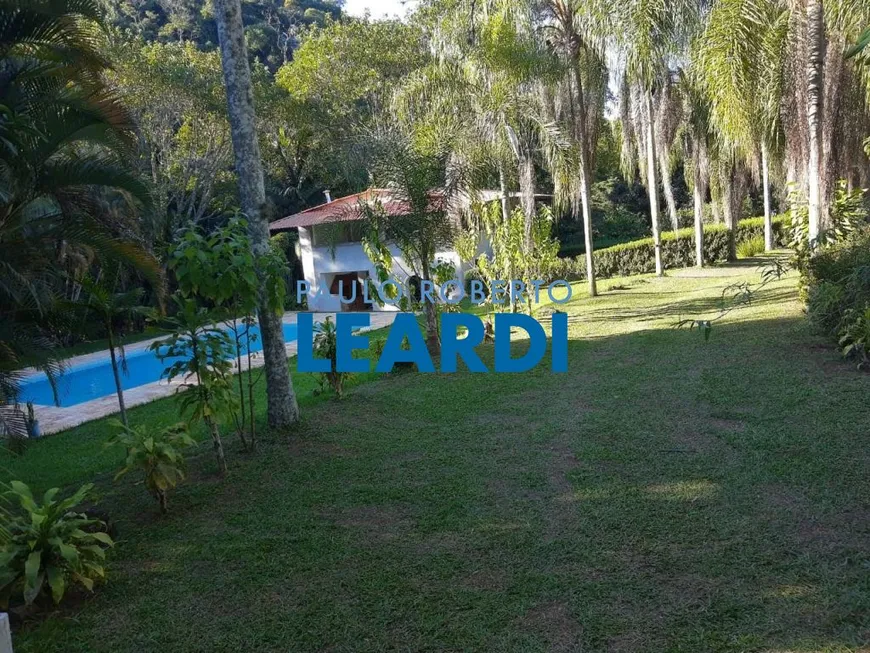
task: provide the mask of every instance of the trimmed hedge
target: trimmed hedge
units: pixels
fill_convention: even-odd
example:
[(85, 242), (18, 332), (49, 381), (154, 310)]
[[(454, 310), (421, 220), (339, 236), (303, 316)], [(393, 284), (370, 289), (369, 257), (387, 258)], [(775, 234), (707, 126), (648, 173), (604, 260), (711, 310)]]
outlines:
[[(593, 258), (597, 278), (604, 278), (635, 275), (655, 272), (655, 253), (652, 237), (594, 251)], [(695, 250), (694, 227), (661, 233), (662, 249), (662, 261), (665, 270), (695, 266)], [(728, 230), (723, 224), (704, 226), (704, 252), (705, 264), (728, 261)], [(739, 221), (736, 231), (736, 244), (764, 235), (764, 218), (751, 218)], [(573, 280), (585, 278), (585, 255), (563, 260), (562, 278)], [(783, 217), (777, 215), (773, 220), (773, 232), (774, 246), (778, 248), (787, 246), (789, 238), (788, 230)]]

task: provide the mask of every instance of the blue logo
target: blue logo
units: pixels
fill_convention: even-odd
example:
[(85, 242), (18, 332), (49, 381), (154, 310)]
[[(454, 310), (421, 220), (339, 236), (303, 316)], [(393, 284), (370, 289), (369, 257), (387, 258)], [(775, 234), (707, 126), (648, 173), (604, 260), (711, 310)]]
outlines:
[[(535, 318), (519, 313), (496, 313), (494, 319), (494, 370), (489, 370), (475, 349), (485, 341), (485, 326), (480, 316), (466, 313), (442, 313), (440, 320), (441, 344), (440, 371), (444, 373), (457, 372), (460, 359), (472, 373), (516, 373), (528, 371), (540, 364), (547, 354), (547, 336), (543, 326)], [(420, 372), (429, 373), (437, 371), (430, 356), (416, 316), (412, 313), (397, 313), (376, 366), (376, 372), (390, 372), (397, 363), (413, 363)], [(357, 332), (370, 326), (370, 313), (336, 313), (336, 356), (334, 372), (363, 373), (369, 371), (369, 359), (353, 357), (353, 351), (369, 349), (369, 337)], [(332, 371), (332, 361), (314, 357), (313, 344), (316, 333), (312, 313), (299, 313), (298, 318), (298, 338), (297, 369), (302, 372), (316, 372), (323, 373)], [(568, 365), (567, 332), (567, 313), (556, 311), (551, 315), (550, 370), (557, 373), (567, 372)], [(522, 330), (528, 335), (529, 347), (521, 356), (513, 357), (511, 347), (511, 330)], [(570, 299), (570, 285), (561, 281), (568, 289), (568, 297), (560, 300), (554, 298), (551, 290), (550, 297), (554, 303), (563, 303)], [(505, 283), (498, 288), (503, 291), (515, 287)]]

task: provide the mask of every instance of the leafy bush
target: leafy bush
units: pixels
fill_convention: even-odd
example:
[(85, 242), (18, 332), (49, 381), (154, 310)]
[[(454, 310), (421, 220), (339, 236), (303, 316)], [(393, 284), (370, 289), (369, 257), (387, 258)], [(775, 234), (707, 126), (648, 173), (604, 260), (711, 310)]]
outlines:
[(845, 357), (857, 359), (858, 363), (858, 369), (864, 369), (870, 367), (870, 304), (862, 310), (854, 309), (848, 310), (845, 316), (843, 327), (841, 330), (839, 344)]
[(739, 243), (738, 244), (736, 249), (737, 257), (741, 259), (746, 258), (750, 258), (764, 252), (764, 236), (755, 236)]
[(118, 420), (112, 420), (113, 425), (121, 430), (109, 440), (108, 445), (121, 445), (126, 448), (127, 454), (124, 467), (116, 474), (115, 480), (134, 469), (140, 468), (144, 471), (146, 489), (158, 500), (162, 512), (167, 513), (167, 491), (175, 487), (179, 481), (184, 479), (184, 459), (181, 449), (194, 445), (195, 441), (189, 435), (187, 426), (182, 423), (166, 428), (154, 431), (143, 425), (128, 427)]
[(811, 322), (822, 332), (833, 337), (837, 337), (845, 355), (857, 359), (860, 366), (866, 367), (870, 312), (870, 225), (855, 230), (841, 241), (825, 247), (806, 259), (802, 270), (803, 284), (806, 289), (807, 311)]
[(113, 539), (101, 529), (106, 527), (102, 520), (88, 518), (85, 514), (71, 510), (83, 501), (93, 484), (82, 486), (75, 494), (62, 501), (54, 500), (60, 489), (54, 488), (45, 492), (41, 503), (37, 503), (28, 485), (13, 480), (3, 497), (19, 504), (24, 514), (11, 514), (5, 527), (9, 535), (0, 550), (0, 606), (7, 607), (10, 599), (22, 594), (25, 604), (30, 605), (41, 596), (50, 592), (55, 605), (60, 602), (69, 586), (80, 585), (91, 591), (95, 581), (105, 577), (104, 562), (104, 547), (113, 546)]
[[(655, 256), (653, 238), (648, 238), (594, 251), (594, 260), (597, 276), (603, 278), (651, 273), (655, 271)], [(689, 267), (695, 264), (694, 228), (687, 228), (674, 232), (665, 232), (661, 235), (662, 245), (662, 261), (666, 269)], [(704, 257), (707, 264), (728, 260), (728, 229), (723, 225), (706, 225), (704, 229)], [(764, 218), (751, 218), (738, 222), (736, 240), (738, 244), (763, 236)], [(582, 256), (574, 259), (564, 259), (560, 272), (566, 279), (583, 279), (585, 275), (585, 262)], [(773, 223), (774, 247), (784, 247), (789, 239), (783, 217), (774, 217)]]
[(338, 398), (343, 398), (344, 384), (351, 375), (347, 372), (340, 372), (336, 370), (337, 345), (337, 335), (335, 322), (328, 316), (324, 321), (317, 326), (314, 338), (314, 353), (319, 357), (331, 361), (331, 371), (320, 374), (320, 392), (324, 390), (327, 385), (333, 390)]

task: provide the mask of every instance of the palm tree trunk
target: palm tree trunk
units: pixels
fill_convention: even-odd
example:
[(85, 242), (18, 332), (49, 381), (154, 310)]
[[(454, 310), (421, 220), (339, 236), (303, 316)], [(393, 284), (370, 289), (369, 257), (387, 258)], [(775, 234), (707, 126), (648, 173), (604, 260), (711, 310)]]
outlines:
[(809, 240), (812, 244), (818, 239), (822, 220), (823, 207), (821, 202), (822, 186), (821, 164), (822, 160), (821, 144), (821, 135), (824, 87), (824, 64), (826, 47), (824, 13), (822, 0), (807, 0), (807, 46), (808, 50), (807, 71), (807, 112), (809, 136), (808, 143), (808, 167), (807, 171), (808, 185)]
[(723, 222), (721, 205), (720, 202), (720, 198), (714, 197), (711, 193), (711, 208), (713, 215), (714, 221), (716, 224), (720, 224)]
[(772, 251), (773, 247), (773, 235), (769, 175), (769, 163), (767, 147), (766, 143), (762, 141), (761, 148), (762, 170), (762, 179), (764, 202), (764, 235), (765, 251)]
[[(427, 349), (431, 358), (434, 359), (440, 358), (441, 353), (441, 349), (436, 308), (432, 301), (424, 301), (424, 313), (426, 321), (426, 335)], [(428, 260), (424, 259), (421, 264), (423, 280), (431, 281)]]
[(704, 263), (703, 251), (704, 245), (703, 218), (703, 182), (700, 167), (696, 162), (694, 173), (693, 193), (694, 205), (694, 223), (696, 258), (696, 267), (703, 267)]
[(673, 191), (673, 185), (671, 179), (671, 174), (666, 161), (660, 152), (658, 158), (663, 192), (665, 197), (670, 219), (672, 232), (679, 230), (679, 218), (675, 199)]
[[(238, 176), (241, 205), (248, 221), (253, 255), (258, 258), (269, 253), (270, 244), (263, 174), (255, 125), (255, 114), (240, 5), (240, 0), (217, 0), (215, 4), (215, 16), (220, 44), (236, 170)], [(269, 303), (262, 271), (258, 267), (260, 290), (258, 301), (258, 313), (266, 374), (268, 423), (275, 428), (287, 427), (299, 421), (299, 410), (288, 368), (281, 317)]]
[(736, 213), (739, 209), (739, 205), (736, 200), (737, 192), (735, 176), (735, 166), (732, 162), (727, 169), (721, 173), (722, 201), (722, 207), (724, 215), (724, 221), (728, 234), (728, 260), (732, 261), (736, 259), (736, 227), (737, 217)]
[[(506, 177), (502, 164), (500, 162), (499, 167), (499, 177), (501, 196), (501, 208), (503, 221), (506, 225), (510, 219), (510, 203)], [(510, 301), (511, 313), (517, 313), (517, 303), (512, 295)], [(511, 262), (511, 268), (509, 272), (510, 279), (514, 278), (513, 264)]]
[(121, 382), (115, 351), (115, 344), (113, 334), (110, 326), (108, 332), (108, 338), (111, 364), (118, 398), (121, 420), (125, 427), (129, 427), (126, 411), (123, 389)]
[(654, 245), (656, 276), (663, 276), (663, 271), (661, 251), (661, 239), (659, 227), (659, 221), (658, 196), (656, 174), (656, 163), (652, 101), (651, 92), (645, 90), (646, 112), (645, 118), (647, 159), (647, 187), (650, 203), (651, 221)]
[(591, 145), (588, 141), (586, 129), (586, 109), (581, 76), (574, 57), (575, 63), (573, 70), (576, 82), (577, 96), (577, 109), (576, 116), (573, 110), (573, 97), (572, 101), (572, 117), (574, 124), (576, 138), (580, 155), (580, 194), (584, 231), (586, 271), (590, 297), (597, 297), (597, 287), (594, 269), (590, 188), (591, 183), (590, 176), (589, 154)]
[(534, 166), (532, 158), (529, 154), (524, 153), (519, 160), (519, 181), (521, 200), (524, 218), (524, 231), (525, 245), (527, 256), (531, 251), (532, 246), (531, 239), (531, 233), (535, 212), (535, 189)]
[(502, 164), (500, 162), (499, 167), (499, 178), (501, 197), (501, 204), (502, 218), (505, 223), (509, 221), (510, 212), (509, 193), (506, 178)]

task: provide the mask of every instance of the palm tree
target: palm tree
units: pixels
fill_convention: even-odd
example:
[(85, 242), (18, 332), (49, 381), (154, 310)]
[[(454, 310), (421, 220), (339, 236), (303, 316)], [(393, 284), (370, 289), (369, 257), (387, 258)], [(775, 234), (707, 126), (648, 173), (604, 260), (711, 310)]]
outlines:
[[(610, 17), (593, 3), (576, 0), (549, 0), (544, 3), (545, 20), (550, 44), (563, 60), (568, 74), (558, 88), (561, 92), (560, 105), (569, 127), (562, 132), (570, 136), (576, 156), (576, 165), (567, 171), (567, 184), (564, 176), (554, 175), (557, 198), (562, 187), (566, 186), (573, 208), (581, 210), (584, 229), (586, 269), (590, 296), (597, 296), (597, 290), (593, 260), (591, 182), (598, 135), (606, 99), (608, 77), (605, 61), (605, 39)], [(559, 169), (554, 164), (549, 167)]]
[[(216, 0), (215, 16), (220, 44), (236, 170), (239, 181), (239, 192), (242, 209), (248, 220), (253, 253), (258, 260), (269, 252), (269, 232), (263, 172), (256, 130), (253, 97), (241, 9), (240, 0)], [(268, 422), (274, 428), (285, 428), (299, 421), (299, 410), (288, 368), (281, 317), (269, 305), (269, 299), (265, 291), (266, 283), (260, 283), (258, 318), (262, 337), (267, 386)], [(262, 281), (263, 270), (257, 269)]]
[(760, 151), (765, 217), (765, 249), (772, 249), (772, 222), (770, 180), (771, 156), (779, 156), (783, 140), (781, 111), (784, 79), (784, 32), (788, 26), (788, 14), (782, 7), (767, 0), (721, 0), (713, 5), (704, 32), (698, 40), (693, 59), (692, 75), (709, 99), (711, 119), (724, 150), (742, 157), (747, 164), (755, 165), (756, 156)]
[(543, 161), (557, 179), (567, 179), (571, 158), (570, 145), (551, 114), (547, 100), (549, 85), (563, 78), (563, 71), (553, 57), (537, 40), (529, 8), (517, 3), (495, 0), (488, 2), (458, 2), (440, 17), (430, 36), (437, 56), (433, 64), (412, 75), (397, 94), (394, 103), (395, 112), (408, 129), (438, 134), (435, 140), (447, 145), (458, 158), (477, 169), (485, 161), (497, 171), (502, 195), (502, 217), (507, 222), (510, 213), (509, 182), (516, 178), (524, 220), (524, 247), (527, 252), (532, 249), (532, 226), (535, 218), (536, 162)]
[[(378, 201), (363, 203), (360, 208), (366, 220), (367, 243), (370, 248), (382, 249), (385, 244), (395, 244), (401, 252), (405, 261), (422, 281), (433, 282), (433, 266), (437, 252), (446, 250), (452, 244), (456, 229), (453, 215), (461, 199), (467, 195), (469, 173), (451, 154), (449, 147), (427, 152), (415, 144), (409, 134), (394, 130), (375, 135), (372, 176), (375, 183), (389, 191), (391, 205), (402, 206), (402, 211), (390, 210)], [(423, 309), (426, 321), (427, 348), (432, 358), (440, 357), (441, 350), (436, 307), (433, 302), (423, 300)]]
[[(660, 232), (655, 125), (655, 98), (671, 73), (670, 66), (675, 56), (682, 51), (683, 45), (694, 26), (698, 8), (697, 3), (690, 0), (626, 0), (617, 5), (620, 39), (619, 44), (624, 63), (624, 88), (631, 92), (624, 92), (621, 101), (630, 105), (639, 118), (640, 130), (633, 130), (638, 141), (638, 158), (641, 169), (645, 169), (647, 190), (649, 194), (657, 276), (663, 275)], [(629, 114), (627, 107), (622, 113)]]
[(126, 373), (126, 356), (123, 340), (125, 323), (137, 314), (147, 310), (141, 305), (144, 294), (143, 288), (136, 288), (123, 292), (115, 292), (107, 278), (112, 275), (104, 270), (100, 280), (87, 276), (79, 281), (86, 295), (77, 301), (68, 303), (64, 307), (83, 316), (86, 321), (93, 316), (99, 321), (105, 331), (108, 342), (111, 363), (119, 405), (121, 420), (125, 427), (129, 425), (127, 417), (121, 376), (122, 371)]
[(708, 102), (690, 76), (683, 72), (680, 81), (679, 88), (683, 101), (684, 124), (682, 129), (683, 155), (685, 166), (686, 180), (693, 193), (694, 225), (696, 256), (696, 267), (704, 267), (704, 257), (703, 205), (710, 181), (710, 159), (711, 133)]
[[(55, 307), (66, 269), (80, 259), (91, 265), (111, 259), (133, 265), (159, 290), (161, 281), (158, 264), (136, 241), (136, 225), (131, 218), (151, 204), (148, 189), (133, 172), (127, 156), (134, 141), (131, 120), (121, 104), (105, 89), (101, 75), (107, 64), (101, 56), (103, 5), (97, 0), (84, 0), (66, 5), (48, 0), (0, 1), (0, 104), (4, 108), (0, 117), (0, 325), (0, 404), (14, 408), (18, 395), (21, 366), (42, 368), (52, 379), (62, 368), (54, 352), (53, 329), (58, 318)], [(106, 199), (123, 202), (127, 210), (120, 212), (106, 210)]]
[(808, 186), (808, 234), (810, 243), (817, 241), (821, 226), (824, 222), (825, 208), (822, 202), (822, 157), (823, 137), (822, 133), (825, 74), (826, 35), (825, 30), (824, 8), (821, 0), (807, 0), (806, 6), (807, 62), (807, 80), (806, 84), (807, 102), (808, 148), (807, 182)]

